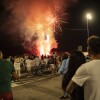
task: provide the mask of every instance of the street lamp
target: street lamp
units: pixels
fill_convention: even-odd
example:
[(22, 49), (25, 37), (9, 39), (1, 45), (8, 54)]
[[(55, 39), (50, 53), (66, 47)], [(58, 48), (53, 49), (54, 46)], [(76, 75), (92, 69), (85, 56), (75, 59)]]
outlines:
[(89, 20), (93, 19), (92, 18), (92, 15), (89, 13), (86, 14), (87, 24), (87, 34), (89, 39), (89, 28), (88, 24)]

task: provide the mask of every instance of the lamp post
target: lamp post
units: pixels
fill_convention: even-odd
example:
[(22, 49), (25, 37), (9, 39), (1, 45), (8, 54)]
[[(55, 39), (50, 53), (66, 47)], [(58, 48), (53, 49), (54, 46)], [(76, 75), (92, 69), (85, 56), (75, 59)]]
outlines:
[(89, 20), (93, 19), (92, 18), (92, 15), (89, 13), (86, 14), (87, 24), (87, 33), (89, 39)]

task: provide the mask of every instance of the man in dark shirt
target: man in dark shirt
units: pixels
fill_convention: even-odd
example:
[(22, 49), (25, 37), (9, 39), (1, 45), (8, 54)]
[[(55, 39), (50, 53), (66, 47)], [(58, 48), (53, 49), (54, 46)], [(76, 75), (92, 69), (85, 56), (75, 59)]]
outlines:
[(0, 52), (0, 100), (3, 100), (1, 99), (6, 100), (13, 100), (13, 98), (11, 86), (11, 74), (15, 79), (16, 77), (15, 70), (13, 64), (9, 61), (3, 59), (3, 55), (1, 51)]

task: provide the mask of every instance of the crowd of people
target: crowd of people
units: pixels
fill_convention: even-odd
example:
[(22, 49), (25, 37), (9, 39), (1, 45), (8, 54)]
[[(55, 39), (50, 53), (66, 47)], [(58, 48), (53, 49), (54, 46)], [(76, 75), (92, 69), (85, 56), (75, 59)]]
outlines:
[(55, 53), (51, 53), (53, 54), (48, 56), (45, 55), (37, 56), (26, 54), (22, 56), (17, 56), (13, 57), (9, 56), (7, 59), (7, 60), (12, 62), (14, 66), (16, 74), (17, 74), (18, 78), (18, 79), (14, 81), (18, 81), (20, 78), (22, 73), (27, 73), (27, 77), (29, 77), (35, 75), (39, 75), (40, 73), (47, 72), (52, 74), (56, 72), (56, 74), (60, 66), (61, 62), (62, 56), (59, 55)]
[[(88, 40), (88, 48), (87, 48), (89, 55), (85, 57), (85, 56), (82, 51), (78, 51), (78, 50), (70, 52), (66, 52), (62, 54), (52, 53), (52, 55), (51, 56), (41, 55), (41, 57), (26, 54), (23, 56), (17, 56), (13, 58), (11, 56), (5, 60), (3, 59), (3, 55), (1, 51), (0, 52), (0, 75), (1, 73), (0, 79), (0, 100), (1, 100), (1, 98), (9, 98), (7, 99), (2, 99), (4, 100), (13, 100), (13, 98), (11, 90), (10, 73), (13, 76), (15, 81), (19, 81), (21, 75), (19, 74), (25, 71), (27, 72), (27, 77), (33, 76), (33, 72), (36, 74), (34, 75), (38, 75), (40, 71), (45, 72), (43, 71), (47, 71), (52, 74), (56, 72), (57, 74), (61, 74), (62, 76), (62, 85), (63, 95), (59, 98), (61, 99), (80, 100), (99, 100), (100, 98), (99, 94), (100, 92), (99, 85), (100, 87), (99, 75), (100, 77), (100, 38), (96, 36), (91, 36)], [(10, 66), (8, 72), (6, 69), (6, 73), (8, 73), (9, 75), (7, 76), (7, 74), (5, 75), (3, 71), (8, 67), (9, 66)], [(3, 69), (2, 65), (6, 67)], [(7, 77), (10, 78), (7, 81)], [(7, 88), (3, 87), (6, 86)], [(8, 85), (9, 82), (9, 87)], [(88, 61), (87, 59), (88, 58)]]

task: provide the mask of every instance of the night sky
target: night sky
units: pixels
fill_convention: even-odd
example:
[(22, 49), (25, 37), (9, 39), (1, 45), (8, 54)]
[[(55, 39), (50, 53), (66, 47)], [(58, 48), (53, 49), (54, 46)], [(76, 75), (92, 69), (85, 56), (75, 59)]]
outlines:
[[(75, 2), (71, 4), (70, 5), (66, 10), (68, 14), (67, 21), (68, 23), (62, 25), (62, 31), (57, 32), (60, 34), (56, 35), (57, 42), (59, 43), (58, 47), (58, 51), (65, 51), (76, 50), (78, 46), (78, 45), (82, 45), (84, 52), (86, 49), (87, 33), (86, 28), (86, 24), (85, 13), (87, 12), (91, 12), (93, 14), (93, 18), (90, 22), (89, 20), (89, 27), (90, 35), (96, 35), (100, 36), (100, 29), (99, 25), (100, 21), (100, 13), (99, 0), (72, 0)], [(17, 33), (19, 32), (19, 30), (14, 32), (17, 34), (14, 34), (14, 35), (7, 32), (9, 30), (3, 26), (7, 21), (11, 12), (10, 11), (5, 9), (4, 4), (6, 0), (0, 0), (0, 49), (3, 51), (4, 55), (12, 55), (21, 54), (25, 52), (25, 50), (22, 45), (23, 41)], [(9, 0), (11, 1), (13, 0)], [(16, 36), (16, 40), (15, 38)]]
[(87, 26), (86, 22), (85, 15), (87, 12), (91, 12), (93, 14), (93, 18), (90, 22), (89, 20), (89, 29), (90, 33), (89, 31), (90, 36), (92, 35), (96, 35), (100, 36), (100, 25), (99, 27), (100, 19), (100, 12), (99, 1), (97, 0), (78, 0), (81, 2), (78, 2), (70, 7), (69, 10), (68, 14), (69, 12), (68, 24), (64, 25), (62, 29), (63, 30), (62, 33), (62, 38), (58, 40), (60, 41), (59, 44), (59, 49), (64, 50), (62, 51), (67, 50), (76, 50), (78, 45), (81, 45), (83, 47), (83, 51), (86, 51), (87, 43), (86, 44), (87, 40), (87, 33), (86, 26), (87, 28), (86, 24)]

